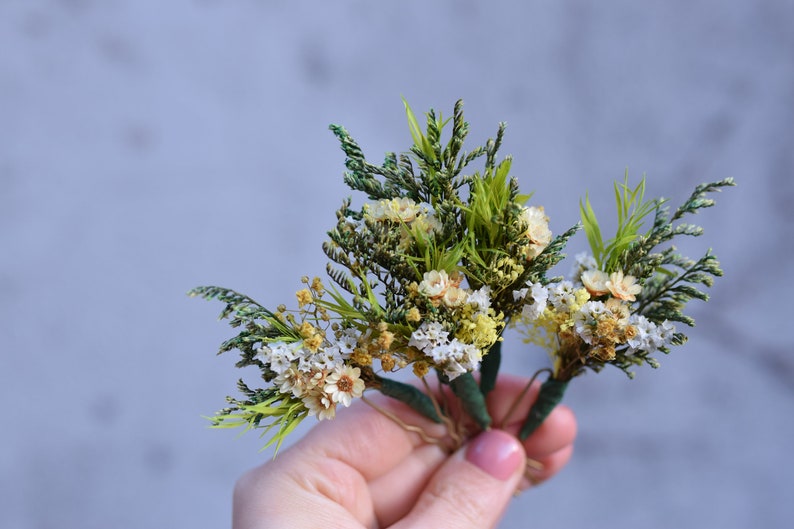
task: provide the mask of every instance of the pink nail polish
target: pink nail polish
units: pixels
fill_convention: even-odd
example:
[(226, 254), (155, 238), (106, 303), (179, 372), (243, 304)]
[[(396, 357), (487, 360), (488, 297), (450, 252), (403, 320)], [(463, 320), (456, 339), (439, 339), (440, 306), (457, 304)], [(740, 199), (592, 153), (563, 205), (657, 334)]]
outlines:
[(503, 481), (509, 478), (524, 461), (523, 448), (516, 439), (506, 432), (499, 430), (490, 430), (482, 433), (469, 443), (465, 456), (466, 460), (473, 464), (492, 476)]

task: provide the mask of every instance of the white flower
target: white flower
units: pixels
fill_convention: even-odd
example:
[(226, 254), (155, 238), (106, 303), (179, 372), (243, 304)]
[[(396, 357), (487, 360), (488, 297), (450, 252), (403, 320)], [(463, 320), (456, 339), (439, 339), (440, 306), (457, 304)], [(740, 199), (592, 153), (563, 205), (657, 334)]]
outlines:
[(663, 343), (659, 346), (664, 345), (670, 345), (674, 337), (675, 332), (675, 327), (669, 320), (664, 320), (661, 325), (657, 326), (659, 332), (659, 336), (662, 342)]
[(533, 301), (525, 305), (522, 309), (522, 316), (528, 320), (533, 321), (539, 318), (543, 313), (547, 304), (549, 293), (546, 287), (539, 283), (530, 283), (528, 293), (531, 294)]
[(282, 373), (292, 365), (292, 362), (298, 358), (295, 350), (299, 348), (299, 343), (287, 343), (281, 341), (277, 342), (273, 342), (266, 346), (264, 345), (256, 352), (269, 367), (273, 371), (278, 374)]
[(564, 280), (557, 283), (551, 284), (548, 288), (548, 301), (554, 309), (563, 312), (567, 312), (576, 302), (575, 287), (571, 281)]
[(343, 365), (344, 361), (337, 347), (329, 347), (322, 351), (311, 355), (307, 359), (307, 365), (309, 365), (311, 370), (318, 370), (331, 371)]
[(642, 286), (636, 283), (636, 277), (629, 275), (624, 276), (623, 271), (618, 271), (610, 274), (609, 279), (605, 284), (612, 295), (616, 298), (626, 301), (635, 301), (635, 295), (640, 293), (642, 290)]
[(600, 301), (587, 301), (574, 315), (574, 321), (575, 331), (586, 344), (593, 344), (595, 338), (593, 333), (597, 325), (598, 320), (605, 315), (612, 315), (606, 307), (604, 303)]
[(352, 328), (348, 328), (340, 332), (336, 344), (341, 356), (343, 359), (347, 359), (354, 351), (358, 344), (358, 331)]
[(438, 344), (425, 351), (442, 369), (449, 379), (451, 380), (464, 373), (475, 370), (479, 367), (481, 354), (479, 350), (476, 346), (462, 342), (457, 339), (454, 339), (447, 343)]
[(675, 328), (672, 323), (666, 320), (658, 325), (641, 315), (632, 315), (628, 322), (635, 327), (636, 331), (635, 335), (628, 340), (629, 350), (630, 354), (639, 351), (645, 351), (651, 354), (660, 348), (671, 344), (675, 332)]
[(439, 343), (447, 342), (448, 333), (439, 322), (429, 322), (425, 321), (412, 333), (408, 345), (423, 351)]
[(360, 377), (360, 369), (357, 367), (345, 366), (341, 366), (329, 374), (326, 378), (324, 390), (334, 403), (340, 403), (346, 407), (350, 406), (352, 398), (362, 397), (361, 396), (365, 388), (365, 383)]
[(599, 270), (592, 269), (582, 272), (580, 279), (583, 285), (592, 297), (599, 297), (611, 292), (607, 285), (610, 277), (607, 273)]
[(306, 380), (305, 375), (293, 366), (283, 372), (278, 374), (274, 380), (274, 384), (279, 387), (279, 392), (284, 393), (292, 393), (296, 398), (300, 398), (303, 396), (306, 386)]
[(412, 224), (412, 229), (417, 229), (429, 235), (433, 233), (440, 233), (442, 230), (442, 225), (434, 215), (430, 214), (419, 214)]
[(479, 289), (469, 294), (467, 302), (473, 305), (477, 308), (477, 312), (486, 314), (491, 305), (491, 291), (488, 286), (484, 286)]

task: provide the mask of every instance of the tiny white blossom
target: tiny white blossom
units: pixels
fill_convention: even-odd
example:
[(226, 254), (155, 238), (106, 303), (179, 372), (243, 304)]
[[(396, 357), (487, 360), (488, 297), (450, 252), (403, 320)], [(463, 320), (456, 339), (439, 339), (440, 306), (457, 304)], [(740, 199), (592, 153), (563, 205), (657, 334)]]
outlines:
[(424, 322), (413, 332), (409, 341), (408, 345), (424, 351), (427, 348), (439, 343), (446, 342), (449, 333), (445, 331), (442, 325), (438, 322)]
[(529, 287), (529, 292), (533, 298), (532, 302), (525, 305), (522, 309), (522, 316), (528, 320), (532, 321), (538, 319), (543, 313), (547, 304), (549, 293), (548, 289), (540, 283), (531, 283)]
[(358, 344), (358, 333), (356, 329), (349, 328), (342, 331), (337, 340), (336, 344), (342, 357), (346, 360), (353, 352)]
[(548, 301), (554, 308), (556, 310), (564, 312), (574, 305), (576, 301), (575, 289), (574, 284), (570, 281), (565, 280), (557, 283), (554, 283), (548, 287)]
[(593, 334), (598, 321), (601, 316), (611, 314), (602, 301), (587, 301), (574, 315), (574, 327), (576, 332), (586, 344), (593, 344), (595, 338)]

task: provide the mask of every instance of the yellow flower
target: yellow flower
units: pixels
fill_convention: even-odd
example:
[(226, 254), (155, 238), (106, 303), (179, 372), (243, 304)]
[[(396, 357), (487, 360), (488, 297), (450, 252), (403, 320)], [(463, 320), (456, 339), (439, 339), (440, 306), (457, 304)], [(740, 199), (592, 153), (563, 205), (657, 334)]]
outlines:
[(323, 343), (324, 339), (321, 334), (317, 334), (305, 339), (303, 343), (306, 348), (313, 352), (317, 351)]
[(388, 354), (380, 355), (380, 359), (382, 368), (385, 372), (389, 372), (393, 371), (396, 364), (394, 357)]
[(368, 366), (372, 365), (372, 356), (367, 349), (362, 347), (356, 348), (351, 356), (351, 361), (359, 365), (364, 366)]
[(377, 342), (380, 348), (384, 350), (388, 350), (393, 342), (394, 338), (394, 334), (387, 330), (382, 331), (378, 337)]
[(305, 321), (299, 326), (299, 331), (300, 335), (304, 338), (309, 338), (313, 336), (317, 333), (317, 329), (310, 323)]
[(499, 337), (499, 332), (503, 328), (504, 324), (500, 317), (496, 317), (483, 313), (476, 313), (469, 319), (464, 319), (455, 336), (464, 343), (472, 344), (482, 351), (486, 351), (496, 342)]
[(413, 372), (417, 377), (421, 378), (427, 375), (429, 371), (429, 364), (424, 361), (417, 361), (412, 365)]
[(309, 289), (302, 289), (296, 293), (297, 301), (298, 299), (299, 309), (306, 305), (312, 303), (313, 300), (312, 295)]
[(314, 277), (314, 278), (311, 284), (311, 289), (313, 290), (321, 297), (324, 292), (324, 286), (321, 279), (318, 277)]
[(414, 323), (421, 321), (421, 314), (417, 307), (411, 307), (406, 314), (406, 321)]

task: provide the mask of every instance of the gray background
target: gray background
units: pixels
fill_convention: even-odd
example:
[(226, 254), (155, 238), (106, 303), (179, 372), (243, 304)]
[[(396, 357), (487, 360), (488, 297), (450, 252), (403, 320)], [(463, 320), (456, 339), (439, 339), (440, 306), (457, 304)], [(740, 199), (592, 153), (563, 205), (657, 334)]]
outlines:
[[(473, 146), (494, 133), (498, 120), (510, 122), (504, 152), (515, 155), (514, 173), (550, 215), (555, 233), (576, 222), (578, 198), (588, 189), (595, 202), (611, 210), (611, 182), (628, 169), (635, 178), (647, 173), (649, 192), (680, 203), (696, 183), (734, 176), (741, 186), (719, 195), (719, 206), (696, 217), (708, 234), (682, 247), (694, 256), (713, 245), (727, 272), (708, 305), (691, 306), (699, 323), (689, 344), (630, 381), (615, 370), (577, 380), (566, 399), (581, 421), (576, 457), (556, 480), (513, 501), (502, 528), (787, 527), (792, 516), (793, 370), (790, 342), (794, 128), (794, 5), (787, 0), (701, 1), (366, 2), (6, 0), (0, 2), (0, 526), (6, 529), (228, 527), (231, 489), (238, 474), (267, 458), (256, 435), (208, 431), (201, 416), (213, 413), (235, 386), (234, 357), (214, 357), (215, 348), (231, 331), (214, 320), (221, 306), (187, 298), (184, 292), (200, 283), (232, 286), (271, 304), (291, 300), (301, 274), (321, 274), (325, 261), (319, 247), (346, 190), (341, 183), (343, 156), (326, 125), (344, 123), (374, 160), (409, 145), (400, 95), (420, 111), (433, 107), (448, 113), (459, 96), (465, 99)], [(509, 342), (509, 369), (527, 373), (544, 364), (544, 353)]]

